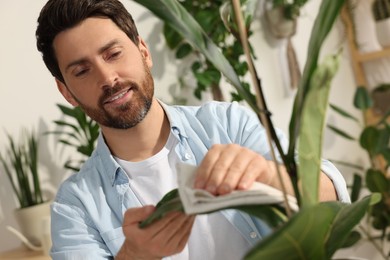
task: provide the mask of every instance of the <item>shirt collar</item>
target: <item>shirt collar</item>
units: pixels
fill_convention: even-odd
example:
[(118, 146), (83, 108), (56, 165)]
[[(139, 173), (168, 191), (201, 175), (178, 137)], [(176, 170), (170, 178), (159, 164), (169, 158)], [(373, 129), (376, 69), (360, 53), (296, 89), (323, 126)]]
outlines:
[[(128, 182), (128, 180), (119, 164), (114, 159), (106, 143), (102, 132), (100, 132), (98, 139), (96, 150), (97, 155), (99, 156), (103, 167), (105, 171), (109, 176), (112, 186), (114, 186), (118, 176), (121, 176), (120, 172), (123, 172), (125, 178), (121, 178), (124, 182)], [(170, 106), (166, 104), (159, 100), (158, 101), (164, 110), (169, 122), (171, 127), (171, 131), (173, 132), (175, 137), (179, 139), (179, 143), (182, 137), (187, 138), (187, 134), (183, 125), (183, 121), (179, 119), (184, 115), (179, 114), (181, 113), (176, 106)], [(122, 181), (119, 182), (122, 183)]]

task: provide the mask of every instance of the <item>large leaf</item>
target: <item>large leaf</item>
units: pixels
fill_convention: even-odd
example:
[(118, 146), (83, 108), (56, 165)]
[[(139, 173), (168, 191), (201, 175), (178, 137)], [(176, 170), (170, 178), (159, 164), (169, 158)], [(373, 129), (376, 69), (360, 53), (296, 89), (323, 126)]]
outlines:
[(376, 193), (366, 197), (359, 201), (355, 203), (341, 207), (331, 227), (331, 232), (327, 240), (326, 244), (327, 256), (330, 258), (336, 251), (347, 240), (349, 233), (360, 221), (364, 216), (366, 212), (369, 205), (373, 205), (379, 202), (381, 198), (380, 194)]
[(250, 94), (241, 84), (239, 78), (230, 64), (219, 49), (203, 30), (196, 21), (177, 0), (133, 0), (148, 9), (174, 29), (181, 34), (182, 37), (196, 49), (200, 52), (221, 72), (225, 75), (225, 76), (236, 89), (238, 93), (239, 93), (257, 113), (258, 109)]
[(299, 138), (298, 154), (299, 166), (298, 171), (301, 182), (301, 202), (303, 206), (310, 204), (314, 204), (318, 202), (318, 194), (319, 178), (321, 163), (321, 152), (323, 135), (323, 131), (328, 100), (331, 82), (338, 68), (338, 56), (328, 56), (320, 66), (316, 69), (310, 82), (311, 88), (307, 96), (302, 112), (302, 124), (300, 129)]
[(315, 260), (325, 259), (325, 250), (324, 245), (332, 222), (340, 209), (341, 205), (336, 203), (325, 203), (303, 208), (282, 227), (268, 237), (267, 237), (257, 245), (246, 255), (245, 259), (251, 260), (264, 259), (308, 259), (317, 259)]
[(298, 136), (301, 118), (301, 113), (306, 96), (310, 88), (311, 77), (317, 67), (318, 59), (321, 47), (324, 41), (327, 36), (340, 12), (341, 8), (344, 4), (345, 0), (340, 0), (336, 1), (332, 0), (323, 0), (322, 2), (312, 30), (308, 48), (307, 58), (302, 76), (294, 103), (289, 128), (290, 141), (288, 151), (288, 157), (294, 158), (296, 138)]
[(356, 203), (350, 204), (345, 204), (337, 202), (325, 202), (303, 208), (294, 216), (281, 228), (263, 240), (257, 245), (246, 255), (245, 259), (251, 260), (264, 259), (286, 259), (293, 260), (297, 259), (308, 260), (314, 259), (318, 260), (325, 259), (329, 259), (336, 250), (341, 247), (346, 240), (353, 227), (359, 223), (368, 207), (370, 203), (375, 203), (379, 200), (377, 195), (372, 199), (369, 197)]

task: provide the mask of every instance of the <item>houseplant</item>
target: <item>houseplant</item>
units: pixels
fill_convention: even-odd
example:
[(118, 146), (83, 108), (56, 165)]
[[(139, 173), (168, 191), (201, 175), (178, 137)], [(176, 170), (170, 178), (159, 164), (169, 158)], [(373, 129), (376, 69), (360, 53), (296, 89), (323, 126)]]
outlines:
[(375, 22), (376, 33), (379, 43), (384, 47), (390, 46), (390, 1), (388, 0), (375, 0), (372, 4), (372, 9), (373, 15)]
[(0, 162), (8, 178), (19, 203), (19, 208), (15, 210), (15, 217), (22, 232), (33, 245), (40, 245), (41, 222), (43, 218), (50, 215), (49, 202), (44, 199), (41, 188), (40, 177), (38, 166), (38, 137), (32, 132), (25, 130), (18, 144), (11, 135), (7, 134), (8, 138), (8, 147), (6, 148), (5, 155), (0, 154)]
[[(390, 123), (389, 125), (390, 109), (383, 111), (382, 115), (374, 125), (366, 125), (353, 116), (348, 112), (339, 107), (332, 105), (333, 110), (345, 119), (355, 122), (361, 130), (359, 137), (355, 137), (343, 130), (333, 125), (328, 125), (328, 127), (340, 136), (348, 140), (358, 142), (360, 146), (367, 154), (369, 165), (366, 167), (343, 162), (338, 162), (354, 168), (356, 172), (352, 185), (351, 200), (356, 201), (363, 188), (371, 193), (376, 192), (382, 194), (382, 198), (379, 203), (372, 206), (368, 212), (367, 217), (367, 222), (359, 226), (354, 234), (354, 242), (364, 239), (371, 243), (384, 259), (388, 259), (390, 252), (388, 247), (385, 247), (386, 242), (390, 241), (390, 233), (388, 229), (390, 226), (390, 205), (388, 201), (390, 197), (390, 180), (388, 177), (388, 168), (390, 164)], [(359, 87), (355, 93), (354, 106), (363, 112), (373, 107), (374, 103), (365, 87)]]
[[(374, 195), (360, 200), (353, 204), (347, 205), (336, 202), (318, 203), (318, 185), (319, 161), (321, 153), (321, 141), (323, 121), (327, 103), (327, 97), (331, 80), (337, 67), (337, 57), (328, 58), (322, 66), (318, 64), (319, 51), (324, 40), (345, 1), (323, 0), (313, 29), (309, 48), (308, 59), (301, 79), (293, 109), (290, 125), (290, 145), (287, 155), (282, 151), (273, 132), (274, 131), (264, 99), (257, 76), (250, 57), (247, 61), (257, 93), (255, 103), (239, 81), (237, 75), (218, 49), (186, 11), (175, 0), (143, 0), (135, 1), (146, 7), (176, 30), (191, 43), (192, 47), (196, 48), (219, 69), (236, 88), (253, 110), (258, 114), (272, 141), (278, 149), (294, 185), (295, 193), (301, 205), (301, 210), (275, 231), (272, 235), (260, 242), (245, 258), (250, 259), (328, 259), (342, 246), (351, 230), (362, 218), (369, 203), (374, 203), (379, 197)], [(180, 209), (181, 203), (176, 191), (167, 194), (159, 204), (156, 213), (151, 217), (158, 217), (164, 215), (167, 211)], [(240, 207), (240, 209), (255, 215), (264, 215), (264, 208), (256, 206)], [(245, 36), (239, 38), (245, 50), (246, 56), (250, 56), (244, 30), (240, 29), (240, 34)], [(300, 155), (298, 172), (295, 159), (295, 145), (300, 135), (298, 151)], [(297, 182), (300, 181), (305, 190), (298, 188)], [(237, 1), (233, 1), (233, 5), (237, 6)], [(314, 225), (313, 219), (318, 220)]]
[(71, 158), (66, 161), (64, 165), (65, 168), (77, 172), (86, 159), (91, 155), (95, 147), (99, 132), (99, 125), (95, 122), (84, 113), (80, 107), (71, 107), (57, 103), (57, 106), (61, 111), (64, 118), (54, 121), (58, 128), (57, 130), (48, 132), (47, 134), (53, 134), (58, 136), (60, 143), (74, 148), (82, 158)]
[[(226, 30), (225, 24), (231, 23), (230, 14), (231, 4), (227, 1), (220, 0), (214, 1), (199, 0), (195, 1), (181, 1), (180, 3), (194, 18), (206, 33), (221, 50), (226, 58), (232, 65), (240, 79), (242, 85), (249, 90), (250, 88), (249, 84), (244, 78), (248, 71), (247, 63), (242, 59), (244, 55), (241, 45), (236, 41), (232, 41), (232, 34), (238, 36), (237, 28), (230, 26), (230, 30)], [(180, 88), (189, 88), (190, 83), (185, 79), (189, 76), (196, 81), (194, 91), (195, 97), (201, 100), (203, 91), (210, 91), (214, 100), (222, 101), (226, 99), (221, 88), (222, 80), (221, 72), (210, 61), (206, 59), (194, 48), (178, 33), (168, 23), (164, 22), (163, 34), (168, 47), (175, 52), (176, 59), (180, 61), (179, 82)], [(242, 1), (245, 7), (246, 30), (251, 34), (250, 29), (257, 1), (249, 0)], [(237, 92), (231, 92), (231, 99), (239, 101), (243, 99)], [(176, 100), (179, 98), (183, 99), (183, 97), (177, 97)]]

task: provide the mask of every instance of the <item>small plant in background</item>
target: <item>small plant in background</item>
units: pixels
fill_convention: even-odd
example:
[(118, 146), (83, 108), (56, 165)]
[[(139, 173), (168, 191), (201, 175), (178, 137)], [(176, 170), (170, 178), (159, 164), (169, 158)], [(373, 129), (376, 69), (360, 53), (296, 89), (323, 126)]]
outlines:
[[(389, 125), (390, 110), (386, 111), (381, 118), (376, 124), (364, 126), (358, 119), (339, 107), (332, 105), (331, 108), (340, 115), (349, 120), (356, 122), (361, 129), (360, 136), (357, 138), (341, 129), (331, 125), (327, 126), (337, 134), (348, 140), (359, 142), (362, 149), (367, 153), (370, 164), (367, 169), (360, 166), (341, 162), (343, 165), (352, 167), (360, 172), (355, 173), (352, 188), (351, 197), (352, 201), (358, 201), (361, 190), (365, 187), (370, 193), (380, 193), (382, 197), (381, 201), (370, 208), (368, 215), (368, 223), (373, 227), (375, 231), (368, 227), (360, 225), (357, 231), (352, 233), (353, 241), (349, 244), (352, 245), (363, 237), (366, 237), (382, 255), (386, 259), (390, 252), (384, 252), (383, 241), (390, 241), (390, 232), (387, 230), (390, 226), (390, 180), (387, 173), (390, 163), (390, 123)], [(356, 92), (354, 100), (354, 106), (363, 112), (373, 107), (373, 102), (365, 87), (359, 87)], [(379, 239), (380, 243), (377, 243)]]
[(75, 171), (79, 171), (80, 167), (85, 161), (92, 153), (95, 147), (96, 143), (99, 133), (99, 127), (97, 123), (87, 116), (84, 113), (81, 108), (77, 107), (70, 107), (59, 104), (56, 105), (61, 111), (63, 115), (66, 119), (62, 120), (57, 120), (53, 122), (59, 127), (59, 130), (48, 132), (50, 134), (54, 134), (59, 136), (59, 141), (63, 144), (75, 148), (78, 153), (82, 155), (83, 159), (70, 159), (66, 161), (64, 167), (71, 170)]
[(36, 135), (25, 130), (19, 143), (17, 143), (11, 135), (7, 134), (8, 140), (8, 147), (6, 148), (5, 155), (0, 154), (0, 162), (9, 180), (20, 205), (20, 208), (24, 208), (40, 204), (44, 202), (40, 185), (38, 166), (38, 139)]
[(375, 0), (372, 5), (372, 10), (374, 19), (377, 21), (385, 20), (386, 19), (390, 17), (390, 0)]

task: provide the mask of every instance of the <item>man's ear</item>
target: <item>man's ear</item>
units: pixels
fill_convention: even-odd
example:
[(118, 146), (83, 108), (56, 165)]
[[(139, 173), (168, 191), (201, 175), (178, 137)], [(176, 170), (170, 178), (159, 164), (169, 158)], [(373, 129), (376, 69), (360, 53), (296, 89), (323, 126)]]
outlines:
[(149, 68), (152, 68), (153, 64), (151, 55), (147, 46), (143, 39), (139, 36), (138, 37), (139, 41), (138, 45), (139, 51), (140, 49), (141, 54)]
[(58, 89), (63, 96), (71, 105), (75, 107), (78, 106), (78, 102), (75, 99), (72, 94), (69, 90), (67, 86), (59, 80), (57, 79), (55, 79), (57, 86)]

